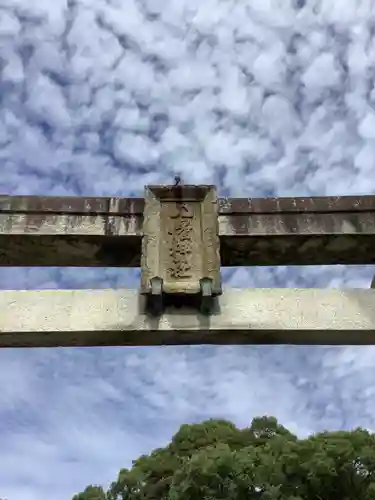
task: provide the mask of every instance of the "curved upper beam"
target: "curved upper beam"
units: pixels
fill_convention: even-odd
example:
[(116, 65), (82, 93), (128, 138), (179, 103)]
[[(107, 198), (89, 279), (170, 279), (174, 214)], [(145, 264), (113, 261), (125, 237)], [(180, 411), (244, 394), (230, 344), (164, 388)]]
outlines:
[[(375, 264), (375, 196), (346, 196), (340, 197), (284, 198), (219, 198), (219, 230), (222, 266), (354, 264)], [(0, 196), (0, 266), (36, 266), (139, 267), (140, 261), (144, 198)]]

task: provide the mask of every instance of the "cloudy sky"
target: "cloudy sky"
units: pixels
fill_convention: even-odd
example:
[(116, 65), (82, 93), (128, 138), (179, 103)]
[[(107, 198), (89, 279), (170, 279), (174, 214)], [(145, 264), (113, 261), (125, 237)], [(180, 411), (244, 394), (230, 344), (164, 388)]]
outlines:
[[(0, 193), (15, 194), (140, 196), (145, 184), (171, 181), (179, 172), (188, 183), (216, 183), (222, 196), (265, 196), (375, 194), (375, 0), (63, 0), (0, 0)], [(1, 350), (0, 355), (0, 495), (12, 500), (66, 500), (92, 482), (107, 486), (121, 468), (141, 454), (167, 442), (180, 424), (217, 416), (228, 418), (245, 427), (255, 415), (271, 414), (300, 435), (323, 429), (347, 429), (360, 425), (375, 430), (375, 377), (373, 348), (219, 347)], [(368, 287), (375, 269), (357, 266), (244, 269), (227, 269), (224, 273), (227, 285), (274, 287)], [(135, 270), (1, 269), (0, 288), (7, 289), (136, 287), (138, 276)]]

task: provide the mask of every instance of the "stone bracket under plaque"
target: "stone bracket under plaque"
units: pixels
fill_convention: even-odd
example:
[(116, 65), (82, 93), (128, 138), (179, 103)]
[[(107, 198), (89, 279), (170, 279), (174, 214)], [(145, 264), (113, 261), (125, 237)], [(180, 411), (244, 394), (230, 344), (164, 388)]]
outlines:
[(215, 185), (172, 185), (170, 186), (146, 186), (141, 261), (141, 294), (146, 296), (146, 309), (154, 315), (160, 315), (166, 305), (199, 307), (202, 313), (209, 314), (215, 297), (222, 294), (220, 270), (220, 253), (218, 229), (218, 205)]

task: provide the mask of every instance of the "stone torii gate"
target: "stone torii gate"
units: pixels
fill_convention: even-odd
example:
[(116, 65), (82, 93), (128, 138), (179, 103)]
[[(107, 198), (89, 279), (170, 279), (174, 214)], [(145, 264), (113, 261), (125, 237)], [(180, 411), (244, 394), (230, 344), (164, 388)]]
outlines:
[(354, 345), (375, 344), (375, 290), (279, 289), (246, 289), (222, 290), (220, 272), (222, 266), (304, 265), (333, 264), (375, 264), (375, 196), (243, 199), (217, 198), (215, 186), (173, 185), (169, 186), (145, 186), (145, 198), (115, 198), (0, 196), (0, 266), (142, 267), (140, 290), (110, 290), (0, 291), (0, 347), (119, 346), (210, 344), (297, 344)]

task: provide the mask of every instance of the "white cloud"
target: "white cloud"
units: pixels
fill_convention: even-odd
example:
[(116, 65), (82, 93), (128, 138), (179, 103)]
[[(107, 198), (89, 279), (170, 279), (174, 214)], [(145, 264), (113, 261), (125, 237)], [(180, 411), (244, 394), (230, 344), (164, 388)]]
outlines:
[[(0, 192), (12, 194), (142, 195), (144, 184), (166, 182), (179, 172), (187, 182), (217, 182), (220, 192), (234, 196), (370, 194), (375, 192), (373, 63), (375, 47), (372, 30), (374, 0), (339, 1), (291, 0), (238, 0), (234, 2), (189, 0), (100, 0), (2, 0), (0, 8)], [(65, 500), (90, 483), (108, 484), (121, 468), (139, 455), (167, 442), (180, 424), (218, 415), (233, 419), (239, 425), (246, 425), (255, 415), (271, 413), (300, 435), (324, 428), (345, 428), (361, 425), (374, 429), (372, 348), (299, 348), (283, 347), (134, 349), (1, 350), (0, 428), (3, 442), (0, 454), (0, 496), (30, 500)], [(365, 266), (224, 269), (227, 286), (250, 286), (367, 287), (375, 270)], [(45, 288), (138, 287), (138, 272), (118, 269), (0, 269), (0, 288)]]
[(367, 113), (359, 125), (359, 133), (365, 140), (368, 139), (368, 140), (375, 139), (375, 114), (371, 109), (371, 111)]

